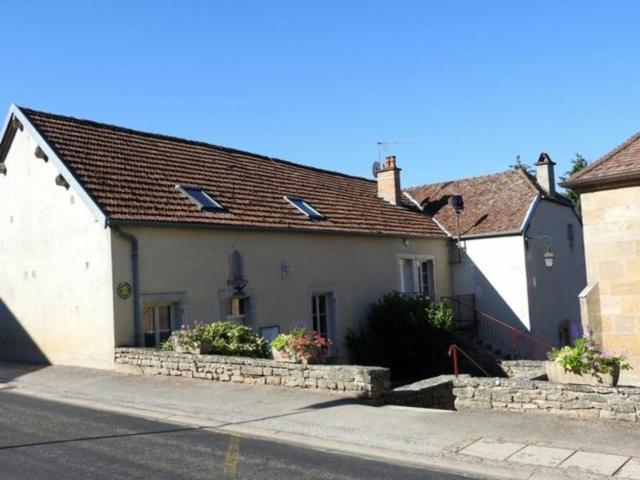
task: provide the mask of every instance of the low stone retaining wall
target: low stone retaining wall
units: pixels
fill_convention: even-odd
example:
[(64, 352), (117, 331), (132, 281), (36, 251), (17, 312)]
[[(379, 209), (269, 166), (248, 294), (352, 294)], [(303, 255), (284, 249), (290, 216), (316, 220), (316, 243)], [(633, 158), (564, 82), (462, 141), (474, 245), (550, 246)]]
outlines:
[(441, 375), (407, 385), (402, 386), (395, 389), (385, 398), (385, 403), (397, 405), (450, 410), (455, 410), (454, 403), (455, 398), (453, 394), (453, 381), (455, 377), (452, 375)]
[(634, 422), (640, 422), (640, 387), (609, 387), (563, 384), (537, 380), (492, 378), (466, 378), (458, 377), (453, 383), (456, 409), (486, 409), (545, 413), (576, 418), (601, 419)]
[(531, 380), (536, 379), (545, 375), (546, 375), (545, 365), (545, 361), (531, 360), (504, 360), (499, 363), (502, 369), (509, 378), (525, 378)]
[(390, 392), (390, 372), (387, 368), (344, 365), (306, 365), (281, 362), (265, 359), (212, 355), (198, 355), (147, 348), (115, 348), (115, 363), (118, 370), (133, 374), (166, 375), (225, 382), (260, 384), (322, 390), (336, 392), (350, 397), (379, 398)]

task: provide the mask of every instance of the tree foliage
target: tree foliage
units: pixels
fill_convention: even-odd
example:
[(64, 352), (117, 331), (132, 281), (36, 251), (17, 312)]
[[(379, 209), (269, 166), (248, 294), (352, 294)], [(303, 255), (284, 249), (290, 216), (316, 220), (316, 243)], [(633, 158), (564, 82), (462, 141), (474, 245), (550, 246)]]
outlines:
[[(571, 166), (569, 170), (562, 176), (560, 178), (562, 182), (566, 181), (570, 176), (576, 173), (584, 168), (588, 165), (588, 161), (584, 157), (577, 152), (575, 156), (571, 161)], [(566, 195), (572, 202), (577, 212), (581, 213), (581, 207), (579, 194), (570, 189), (565, 189)]]
[(520, 169), (531, 175), (535, 175), (535, 170), (533, 166), (525, 162), (523, 162), (520, 155), (518, 155), (517, 154), (515, 163), (512, 164), (508, 167), (514, 170)]

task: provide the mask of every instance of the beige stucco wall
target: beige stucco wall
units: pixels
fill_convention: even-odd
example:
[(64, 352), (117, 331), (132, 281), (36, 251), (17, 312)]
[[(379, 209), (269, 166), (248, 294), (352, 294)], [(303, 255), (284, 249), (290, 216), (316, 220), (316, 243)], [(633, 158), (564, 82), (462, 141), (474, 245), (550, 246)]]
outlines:
[[(407, 247), (400, 238), (267, 232), (236, 232), (206, 229), (129, 227), (122, 229), (138, 237), (140, 256), (140, 290), (142, 294), (184, 293), (186, 308), (184, 314), (186, 322), (220, 320), (219, 291), (227, 289), (228, 255), (237, 247), (244, 259), (245, 275), (249, 281), (246, 291), (251, 296), (253, 325), (257, 328), (261, 326), (279, 325), (282, 331), (286, 331), (295, 323), (302, 323), (311, 328), (310, 296), (312, 291), (333, 291), (336, 299), (336, 353), (344, 359), (345, 351), (343, 340), (348, 327), (355, 328), (365, 317), (368, 306), (384, 293), (401, 288), (398, 255), (407, 253), (435, 255), (437, 296), (450, 295), (450, 271), (447, 261), (447, 242), (443, 239), (411, 239)], [(120, 346), (132, 345), (134, 341), (133, 298), (123, 300), (114, 295), (116, 326), (116, 344)], [(131, 282), (131, 245), (114, 234), (112, 240), (114, 269), (113, 286), (123, 281)], [(282, 278), (280, 264), (287, 261), (291, 266), (289, 277)]]
[[(541, 201), (534, 212), (527, 233), (532, 238), (526, 251), (527, 279), (531, 328), (532, 334), (552, 345), (560, 346), (559, 329), (562, 323), (570, 324), (580, 323), (580, 306), (578, 295), (586, 285), (583, 233), (583, 229), (580, 221), (570, 208), (550, 201)], [(552, 269), (547, 269), (544, 263), (545, 243), (538, 237), (551, 236), (551, 250), (554, 255), (554, 264)], [(572, 225), (573, 241), (569, 238), (568, 224)]]
[(36, 142), (26, 130), (17, 133), (6, 160), (7, 176), (0, 175), (0, 357), (5, 358), (62, 364), (107, 367), (113, 363), (113, 304), (111, 291), (110, 232), (97, 222), (91, 212), (74, 191), (55, 185), (54, 180), (59, 173), (51, 160), (47, 163), (35, 157)]
[(581, 194), (584, 227), (585, 249), (587, 265), (587, 280), (590, 285), (596, 285), (599, 296), (599, 302), (592, 301), (588, 303), (599, 308), (600, 312), (590, 312), (583, 320), (602, 340), (605, 347), (615, 350), (626, 349), (635, 368), (634, 375), (640, 375), (640, 187), (630, 187), (618, 189)]

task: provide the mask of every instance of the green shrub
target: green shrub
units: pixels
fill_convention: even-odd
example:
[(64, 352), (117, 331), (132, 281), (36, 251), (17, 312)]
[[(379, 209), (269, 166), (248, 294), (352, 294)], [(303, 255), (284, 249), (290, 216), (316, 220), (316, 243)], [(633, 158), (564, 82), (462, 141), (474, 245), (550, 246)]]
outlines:
[(451, 369), (448, 348), (453, 341), (453, 313), (446, 305), (432, 303), (426, 298), (403, 295), (397, 292), (386, 294), (370, 307), (366, 320), (357, 331), (349, 330), (346, 337), (346, 345), (355, 364), (376, 365), (390, 368), (392, 379), (396, 381), (408, 379), (423, 378), (444, 373), (450, 373)]
[(269, 346), (266, 340), (256, 334), (248, 327), (231, 323), (226, 321), (209, 323), (198, 322), (192, 327), (183, 325), (180, 331), (174, 333), (174, 338), (177, 345), (191, 350), (202, 345), (202, 352), (209, 354), (263, 358), (269, 358)]

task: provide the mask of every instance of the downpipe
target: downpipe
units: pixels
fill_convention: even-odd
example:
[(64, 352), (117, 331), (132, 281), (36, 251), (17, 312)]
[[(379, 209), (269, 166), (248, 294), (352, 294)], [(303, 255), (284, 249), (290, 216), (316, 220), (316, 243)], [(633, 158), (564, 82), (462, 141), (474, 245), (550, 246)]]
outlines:
[(134, 329), (135, 341), (136, 346), (142, 346), (141, 317), (139, 285), (139, 250), (138, 239), (133, 234), (126, 232), (115, 226), (113, 229), (116, 234), (130, 243), (131, 247), (131, 254), (133, 298)]

